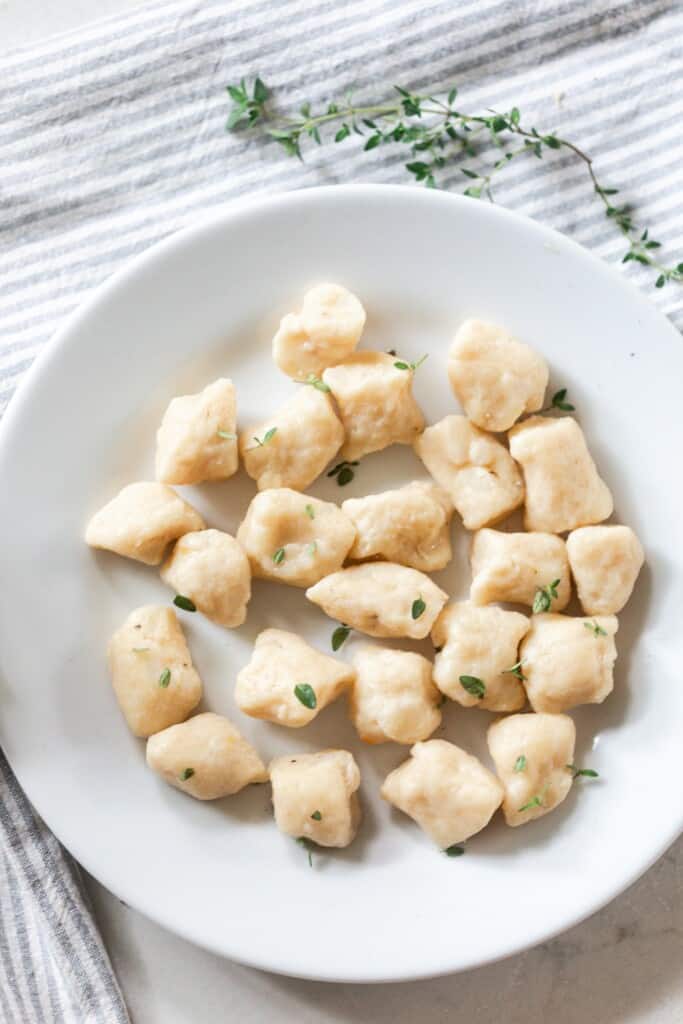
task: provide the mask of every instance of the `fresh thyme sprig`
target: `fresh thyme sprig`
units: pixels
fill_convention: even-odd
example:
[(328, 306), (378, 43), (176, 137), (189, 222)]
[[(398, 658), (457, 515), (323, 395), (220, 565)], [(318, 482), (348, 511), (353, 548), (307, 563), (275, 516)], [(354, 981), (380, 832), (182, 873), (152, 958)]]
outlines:
[(463, 193), (473, 198), (493, 199), (492, 181), (512, 161), (532, 156), (541, 159), (551, 150), (566, 150), (583, 163), (588, 173), (593, 190), (604, 208), (605, 215), (622, 234), (628, 246), (621, 262), (633, 261), (649, 267), (657, 274), (655, 286), (661, 289), (668, 281), (683, 282), (683, 262), (667, 266), (656, 257), (662, 244), (634, 222), (631, 205), (616, 200), (619, 189), (607, 186), (598, 179), (592, 157), (577, 145), (554, 132), (548, 133), (523, 124), (519, 107), (514, 106), (507, 112), (491, 110), (483, 114), (467, 114), (456, 107), (457, 89), (452, 87), (445, 99), (416, 93), (395, 85), (397, 98), (384, 104), (356, 105), (350, 92), (339, 102), (330, 102), (322, 112), (313, 113), (310, 103), (304, 103), (296, 116), (274, 118), (266, 106), (270, 92), (258, 76), (250, 89), (245, 80), (226, 88), (233, 103), (226, 126), (228, 130), (258, 125), (290, 155), (302, 159), (302, 145), (308, 138), (320, 146), (325, 129), (334, 128), (333, 142), (341, 143), (355, 133), (364, 138), (363, 150), (369, 151), (386, 144), (396, 143), (408, 147), (410, 158), (404, 166), (416, 180), (429, 187), (437, 187), (437, 179), (443, 169), (467, 158), (478, 158), (492, 143), (499, 152), (489, 167), (460, 167), (469, 182)]

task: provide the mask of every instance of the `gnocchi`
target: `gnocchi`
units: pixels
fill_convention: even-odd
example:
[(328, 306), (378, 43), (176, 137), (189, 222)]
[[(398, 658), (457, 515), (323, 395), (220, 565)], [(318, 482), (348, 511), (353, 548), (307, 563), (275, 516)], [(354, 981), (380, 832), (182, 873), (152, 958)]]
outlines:
[(570, 617), (562, 614), (544, 613), (532, 617), (530, 630), (521, 645), (520, 654), (524, 674), (526, 691), (533, 709), (540, 712), (559, 713), (581, 704), (602, 702), (613, 689), (613, 669), (617, 654), (614, 637), (618, 629), (618, 622), (615, 616), (598, 616), (592, 619)]
[(362, 740), (372, 744), (390, 741), (406, 744), (411, 744), (429, 737), (441, 723), (441, 713), (438, 706), (441, 696), (432, 679), (432, 663), (417, 653), (364, 644), (355, 649), (352, 660), (356, 675), (350, 691), (349, 704), (351, 718)]
[(394, 357), (381, 352), (360, 351), (323, 372), (323, 381), (331, 390), (337, 405), (345, 433), (345, 440), (340, 454), (342, 459), (349, 461), (358, 460), (370, 453), (382, 450), (392, 444), (411, 444), (424, 427), (424, 417), (413, 395), (413, 374), (411, 370), (396, 369)]
[(337, 505), (288, 489), (280, 488), (263, 491), (251, 501), (244, 520), (238, 529), (237, 538), (247, 554), (254, 576), (300, 587), (309, 587), (340, 568), (355, 540), (356, 531), (351, 521)]
[(167, 484), (195, 484), (205, 481), (228, 479), (238, 470), (238, 452), (236, 426), (236, 403), (234, 386), (231, 380), (222, 377), (197, 394), (180, 396), (173, 399), (167, 408), (157, 434), (156, 479)]
[(470, 318), (464, 322), (457, 332), (449, 353), (448, 373), (452, 389), (470, 421), (482, 429), (498, 433), (508, 430), (522, 414), (536, 412), (542, 408), (549, 375), (546, 361), (527, 345), (515, 339), (499, 326)]
[(170, 785), (200, 800), (212, 800), (235, 794), (249, 784), (267, 782), (269, 775), (259, 755), (227, 718), (207, 711), (195, 716), (187, 721), (167, 728), (147, 740), (146, 757), (148, 766)]
[(352, 754), (345, 750), (324, 750), (314, 753), (296, 754), (275, 758), (270, 765), (272, 795), (276, 824), (283, 833), (294, 838), (304, 838), (324, 847), (346, 847), (354, 840), (361, 818), (361, 809), (356, 793), (360, 785), (360, 772)]
[(422, 639), (428, 635), (436, 618), (447, 599), (447, 594), (428, 577), (413, 569), (387, 562), (377, 562), (353, 566), (328, 575), (306, 591), (306, 597), (330, 616), (370, 636), (383, 638), (400, 637)]
[(512, 428), (509, 434), (511, 454), (522, 467), (526, 489), (524, 521), (526, 530), (560, 533), (586, 525), (598, 523), (610, 516), (613, 510), (612, 496), (607, 486), (598, 474), (581, 429), (572, 417), (555, 418), (540, 416), (534, 416)]
[(636, 535), (629, 527), (618, 525), (582, 527), (573, 531), (567, 539), (567, 550), (572, 572), (583, 611), (589, 615), (607, 615), (619, 613), (628, 601), (644, 561), (644, 552)]
[(502, 802), (504, 793), (501, 783), (479, 760), (448, 741), (433, 739), (413, 745), (410, 758), (389, 774), (381, 787), (381, 794), (384, 799), (415, 820), (436, 845), (445, 850), (454, 845), (462, 843), (485, 827)]
[(203, 519), (191, 505), (183, 500), (167, 485), (155, 482), (137, 482), (124, 487), (119, 494), (96, 513), (89, 522), (86, 531), (86, 543), (92, 547), (107, 550), (149, 565), (155, 565), (162, 561), (164, 553), (170, 542), (190, 531), (203, 530), (205, 526)]
[(177, 593), (189, 598), (206, 617), (223, 626), (234, 629), (246, 620), (247, 607), (251, 594), (251, 575), (249, 561), (240, 544), (229, 534), (213, 529), (187, 533), (178, 540), (161, 571), (161, 576)]
[(344, 429), (336, 413), (329, 395), (311, 386), (303, 386), (280, 410), (264, 421), (245, 430), (240, 434), (239, 446), (246, 472), (255, 480), (259, 490), (285, 487), (302, 491), (318, 477), (328, 463), (337, 453), (344, 440)]
[(471, 531), (499, 522), (524, 502), (524, 487), (521, 474), (514, 460), (501, 442), (472, 424), (464, 416), (450, 415), (425, 430), (414, 443), (414, 449), (438, 484), (447, 492), (465, 527)]
[(134, 610), (111, 638), (108, 648), (108, 664), (114, 693), (131, 732), (137, 737), (145, 737), (185, 720), (199, 702), (202, 695), (202, 684), (193, 664), (183, 632), (174, 612), (170, 608), (150, 605)]
[(360, 301), (348, 290), (336, 284), (325, 283), (312, 288), (305, 294), (300, 314), (287, 314), (282, 320), (273, 341), (273, 357), (275, 362), (284, 373), (297, 380), (305, 380), (310, 374), (318, 377), (326, 367), (334, 365), (353, 353), (360, 339), (366, 320), (366, 314)]
[[(246, 622), (253, 577), (305, 589), (305, 599), (336, 621), (330, 641), (335, 652), (352, 630), (382, 640), (433, 641), (434, 661), (419, 652), (353, 639), (348, 663), (321, 652), (296, 633), (273, 627), (260, 630), (235, 679), (237, 709), (253, 718), (296, 730), (312, 723), (323, 709), (347, 693), (349, 718), (362, 742), (408, 744), (411, 755), (381, 783), (381, 798), (413, 819), (437, 846), (453, 856), (501, 810), (508, 825), (517, 827), (549, 813), (565, 800), (576, 776), (598, 773), (574, 767), (575, 725), (564, 712), (582, 704), (601, 703), (613, 689), (619, 613), (631, 595), (645, 557), (639, 539), (627, 526), (605, 525), (614, 505), (575, 418), (556, 415), (573, 409), (563, 388), (552, 399), (553, 416), (544, 415), (549, 368), (542, 356), (495, 324), (471, 318), (461, 324), (450, 347), (446, 369), (451, 389), (464, 410), (428, 426), (413, 391), (416, 364), (384, 351), (357, 351), (367, 317), (359, 298), (342, 286), (324, 282), (305, 293), (300, 310), (283, 316), (272, 343), (274, 363), (301, 387), (281, 408), (238, 433), (235, 386), (223, 376), (197, 392), (172, 398), (156, 434), (156, 481), (128, 484), (88, 521), (85, 542), (152, 566), (176, 593), (175, 604), (231, 629)], [(146, 765), (168, 784), (199, 800), (219, 799), (270, 779), (275, 823), (285, 835), (324, 847), (347, 847), (355, 838), (361, 821), (360, 770), (351, 751), (336, 748), (276, 757), (268, 765), (229, 719), (211, 712), (194, 714), (202, 699), (202, 683), (173, 609), (150, 604), (133, 611), (109, 640), (107, 656), (113, 691), (131, 733), (146, 740)], [(410, 445), (431, 477), (336, 503), (303, 493), (324, 473), (328, 492), (351, 482), (360, 459), (394, 444)], [(201, 515), (169, 486), (228, 479), (238, 472), (240, 457), (258, 492), (249, 503), (235, 537), (206, 525)], [(487, 727), (487, 745), (498, 777), (471, 754), (445, 739), (434, 739), (446, 698), (461, 706), (505, 714)], [(451, 522), (455, 511), (472, 536), (470, 599), (455, 601), (428, 576), (452, 562)], [(524, 531), (491, 528), (522, 508)], [(584, 616), (566, 615), (572, 596), (572, 578)], [(371, 491), (374, 478), (366, 463), (357, 476)], [(291, 594), (279, 603), (283, 614), (303, 599)], [(498, 605), (525, 605), (531, 616)], [(318, 728), (334, 726), (333, 712)]]
[(497, 601), (522, 604), (532, 607), (539, 588), (547, 588), (557, 580), (556, 586), (548, 591), (549, 610), (560, 611), (565, 608), (571, 597), (570, 571), (566, 545), (563, 539), (553, 534), (537, 532), (525, 533), (507, 533), (485, 528), (476, 532), (472, 541), (470, 556), (472, 575), (470, 596), (473, 603), (482, 605)]
[(493, 711), (518, 711), (526, 703), (526, 695), (521, 680), (523, 673), (518, 664), (518, 647), (530, 627), (529, 618), (517, 612), (504, 610), (495, 606), (477, 606), (468, 602), (455, 602), (447, 605), (441, 613), (432, 630), (432, 639), (438, 651), (435, 659), (433, 679), (440, 691), (465, 707), (477, 707)]
[(235, 698), (237, 705), (246, 715), (294, 728), (305, 726), (315, 718), (323, 708), (338, 698), (355, 679), (355, 670), (346, 664), (319, 652), (297, 635), (283, 630), (270, 628), (260, 633), (256, 640), (251, 660), (237, 675)]
[(404, 487), (361, 498), (347, 499), (341, 506), (356, 527), (356, 538), (349, 554), (350, 559), (360, 561), (380, 559), (405, 565), (424, 572), (432, 572), (444, 568), (452, 558), (450, 527), (453, 509), (448, 495), (434, 484), (415, 480)]
[(507, 825), (516, 827), (549, 813), (564, 800), (572, 786), (575, 737), (575, 727), (571, 718), (563, 714), (532, 713), (512, 715), (496, 721), (489, 727), (487, 735), (488, 746), (497, 774), (503, 785), (505, 793), (502, 808)]

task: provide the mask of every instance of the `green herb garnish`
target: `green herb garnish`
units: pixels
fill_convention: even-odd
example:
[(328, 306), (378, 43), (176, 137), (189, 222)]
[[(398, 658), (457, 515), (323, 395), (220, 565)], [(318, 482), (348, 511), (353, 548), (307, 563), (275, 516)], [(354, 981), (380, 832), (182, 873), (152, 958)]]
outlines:
[(607, 636), (607, 631), (603, 628), (594, 620), (591, 622), (584, 622), (584, 627), (593, 633), (594, 637)]
[(305, 509), (306, 514), (311, 520), (315, 519), (315, 512), (314, 507), (310, 504), (306, 504)]
[(551, 152), (562, 151), (583, 164), (595, 199), (601, 204), (608, 222), (622, 234), (628, 248), (621, 262), (635, 262), (651, 268), (657, 275), (654, 286), (661, 288), (668, 282), (683, 282), (683, 261), (667, 266), (657, 257), (661, 244), (634, 223), (631, 203), (614, 201), (620, 190), (600, 182), (591, 157), (575, 143), (552, 132), (523, 124), (519, 107), (513, 105), (509, 110), (466, 113), (455, 103), (459, 91), (454, 87), (440, 97), (416, 92), (395, 85), (395, 96), (383, 103), (357, 105), (349, 93), (343, 100), (330, 102), (315, 114), (307, 101), (295, 115), (274, 115), (265, 107), (270, 91), (259, 77), (250, 89), (244, 77), (238, 85), (227, 86), (232, 105), (227, 123), (228, 130), (257, 125), (289, 155), (302, 159), (302, 144), (308, 139), (319, 145), (323, 143), (323, 131), (331, 129), (331, 137), (338, 145), (355, 136), (363, 137), (363, 149), (369, 152), (383, 145), (399, 144), (406, 150), (405, 168), (417, 182), (436, 188), (438, 178), (451, 173), (455, 164), (469, 181), (463, 193), (475, 199), (487, 198), (493, 202), (492, 183), (511, 163), (549, 156)]
[(260, 78), (256, 77), (254, 81), (251, 94), (244, 78), (242, 78), (238, 86), (231, 85), (226, 88), (233, 102), (233, 106), (228, 117), (226, 128), (231, 130), (244, 121), (250, 126), (265, 117), (264, 105), (269, 95), (269, 90)]
[(278, 565), (282, 564), (285, 559), (286, 554), (284, 547), (280, 547), (274, 552), (272, 556), (272, 560), (274, 564)]
[(342, 624), (333, 631), (331, 642), (332, 649), (335, 653), (342, 646), (347, 639), (351, 631), (350, 627)]
[(556, 408), (563, 411), (575, 411), (575, 407), (573, 404), (566, 402), (567, 390), (568, 389), (564, 388), (555, 393), (552, 398), (551, 405), (552, 408)]
[(309, 867), (313, 867), (312, 854), (312, 845), (310, 840), (306, 837), (300, 837), (295, 841), (307, 851), (308, 857), (308, 861)]
[(514, 766), (513, 771), (517, 773), (525, 770), (527, 766), (527, 759), (525, 755), (520, 755), (516, 760)]
[(307, 376), (306, 380), (298, 381), (298, 383), (309, 385), (322, 392), (327, 393), (331, 393), (331, 388), (321, 379), (312, 373)]
[(183, 595), (177, 594), (173, 600), (173, 604), (182, 609), (189, 612), (196, 612), (197, 609), (195, 603), (189, 598)]
[(443, 850), (443, 852), (449, 857), (459, 857), (465, 854), (465, 847), (461, 844), (454, 844)]
[(592, 769), (582, 769), (572, 764), (568, 764), (566, 767), (572, 774), (572, 778), (575, 779), (579, 777), (595, 778), (599, 778), (599, 773)]
[(180, 773), (179, 777), (180, 781), (186, 781), (190, 779), (195, 774), (195, 770), (191, 767), (187, 767)]
[(237, 440), (237, 434), (226, 431), (222, 429), (217, 429), (217, 436), (225, 440)]
[(537, 807), (543, 806), (542, 797), (539, 795), (535, 795), (531, 800), (519, 808), (518, 811), (520, 813), (531, 809)]
[(298, 684), (294, 687), (294, 693), (298, 700), (306, 707), (312, 710), (316, 708), (317, 704), (317, 699), (313, 687), (306, 683)]
[(507, 673), (512, 674), (517, 677), (520, 681), (524, 681), (526, 678), (522, 671), (522, 661), (520, 660), (512, 666), (508, 668), (503, 670), (503, 674)]
[(358, 461), (347, 462), (343, 461), (335, 466), (333, 469), (326, 474), (328, 478), (336, 476), (338, 485), (344, 486), (353, 480), (355, 475), (353, 468), (359, 465)]
[(396, 361), (393, 366), (400, 370), (415, 372), (422, 364), (428, 358), (428, 354), (424, 354), (420, 359), (415, 362)]
[(269, 443), (277, 432), (277, 427), (272, 427), (265, 432), (262, 440), (255, 436), (254, 435), (253, 439), (257, 444), (249, 450), (253, 450), (258, 447), (263, 447)]
[(316, 821), (320, 821), (322, 820), (322, 816), (321, 811), (317, 810), (312, 813), (310, 817), (314, 820)]
[(551, 606), (552, 600), (558, 598), (558, 587), (560, 583), (560, 579), (556, 579), (547, 586), (537, 588), (532, 607), (533, 614), (547, 612)]
[(160, 675), (158, 682), (159, 687), (163, 688), (167, 688), (169, 686), (171, 679), (171, 673), (170, 669), (166, 667), (163, 670)]
[(317, 552), (317, 542), (312, 540), (307, 546), (307, 551), (312, 558)]
[(466, 691), (472, 695), (480, 699), (484, 698), (486, 693), (486, 688), (485, 684), (480, 678), (468, 675), (459, 675), (459, 682)]
[(426, 608), (426, 604), (421, 595), (412, 603), (411, 611), (411, 615), (413, 620), (418, 620), (424, 612)]

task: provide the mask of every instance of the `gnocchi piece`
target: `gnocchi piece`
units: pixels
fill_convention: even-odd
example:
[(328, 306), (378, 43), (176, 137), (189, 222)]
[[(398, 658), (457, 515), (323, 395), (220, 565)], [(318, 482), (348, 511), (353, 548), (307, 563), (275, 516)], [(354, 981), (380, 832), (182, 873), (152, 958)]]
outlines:
[(340, 454), (343, 460), (358, 460), (369, 453), (382, 450), (394, 443), (411, 444), (424, 426), (424, 417), (412, 393), (413, 375), (411, 370), (396, 369), (394, 357), (382, 352), (360, 351), (324, 371), (323, 380), (330, 388), (337, 403), (346, 438)]
[(85, 536), (86, 542), (91, 547), (108, 550), (149, 565), (154, 565), (160, 562), (169, 543), (187, 532), (204, 529), (205, 525), (201, 516), (191, 505), (183, 500), (167, 485), (155, 482), (137, 482), (124, 487), (117, 496), (99, 510), (88, 523)]
[(356, 539), (349, 553), (350, 558), (356, 560), (381, 559), (403, 564), (424, 572), (432, 572), (444, 568), (452, 558), (450, 527), (453, 510), (448, 494), (429, 482), (415, 481), (403, 487), (362, 498), (349, 499), (342, 503), (342, 509), (356, 526)]
[(613, 510), (613, 500), (608, 487), (600, 477), (587, 447), (583, 433), (577, 422), (571, 417), (558, 418), (534, 416), (512, 428), (509, 434), (511, 454), (522, 467), (526, 489), (524, 522), (526, 530), (560, 533), (585, 525), (597, 523), (609, 517)]
[(584, 612), (590, 615), (608, 615), (620, 612), (630, 597), (637, 578), (644, 561), (644, 554), (641, 544), (631, 528), (620, 525), (582, 527), (572, 532), (567, 539), (567, 551), (579, 598)]
[(356, 793), (360, 784), (360, 771), (351, 753), (345, 750), (327, 750), (275, 758), (270, 765), (272, 795), (276, 824), (283, 833), (294, 838), (306, 838), (323, 847), (346, 847), (354, 840), (361, 818), (361, 811)]
[(548, 591), (552, 611), (562, 611), (571, 598), (570, 572), (566, 546), (563, 539), (553, 534), (537, 532), (533, 533), (507, 533), (483, 528), (473, 536), (470, 556), (473, 579), (470, 594), (472, 603), (482, 605), (497, 601), (524, 604), (532, 607), (538, 589), (547, 587), (557, 580), (557, 598)]
[(235, 794), (250, 784), (268, 781), (269, 776), (264, 764), (257, 752), (241, 735), (235, 726), (226, 718), (209, 711), (195, 716), (181, 724), (172, 726), (150, 737), (147, 742), (146, 757), (148, 766), (169, 784), (200, 800), (212, 800)]
[(496, 606), (477, 606), (468, 602), (455, 602), (447, 605), (438, 618), (432, 630), (432, 639), (435, 646), (440, 649), (435, 658), (433, 678), (441, 692), (465, 707), (477, 707), (492, 711), (518, 711), (526, 702), (526, 695), (518, 673), (518, 648), (530, 625), (529, 618), (517, 612), (504, 610)]
[(275, 362), (284, 373), (297, 380), (305, 379), (310, 375), (319, 376), (326, 367), (336, 364), (353, 353), (360, 339), (366, 320), (366, 314), (359, 300), (348, 290), (338, 285), (326, 283), (314, 287), (305, 294), (301, 314), (288, 314), (282, 320), (273, 341), (273, 357)]
[(388, 775), (381, 788), (381, 797), (411, 817), (442, 850), (463, 842), (486, 826), (503, 800), (503, 788), (497, 778), (474, 757), (448, 741), (434, 739), (416, 744), (411, 748), (411, 757)]
[(564, 800), (572, 786), (575, 739), (575, 727), (571, 718), (562, 714), (531, 713), (511, 715), (495, 722), (488, 728), (487, 743), (496, 771), (505, 791), (502, 807), (507, 824), (516, 827), (549, 813)]
[(353, 566), (328, 575), (306, 591), (306, 597), (321, 608), (327, 615), (371, 636), (380, 638), (403, 637), (422, 639), (428, 635), (448, 596), (428, 577), (416, 570), (388, 562), (377, 562)]
[(482, 429), (496, 432), (507, 431), (523, 413), (536, 412), (542, 408), (549, 375), (546, 361), (526, 344), (515, 339), (499, 326), (474, 319), (467, 319), (457, 332), (449, 353), (448, 371), (451, 386), (469, 420)]
[(228, 479), (238, 470), (235, 390), (231, 379), (219, 378), (199, 393), (175, 397), (167, 408), (157, 433), (156, 476), (159, 481), (168, 484), (190, 485), (206, 481)]
[(441, 695), (432, 680), (432, 663), (417, 653), (365, 644), (355, 649), (352, 662), (357, 674), (350, 692), (350, 715), (363, 742), (374, 744), (390, 741), (409, 745), (428, 738), (442, 722), (439, 706)]
[(355, 671), (345, 663), (323, 654), (309, 645), (298, 635), (283, 630), (271, 628), (263, 631), (257, 637), (251, 660), (238, 674), (235, 695), (237, 706), (247, 715), (293, 728), (305, 726), (315, 718), (323, 708), (338, 698), (354, 679)]
[(474, 530), (498, 522), (524, 502), (524, 487), (521, 474), (507, 449), (498, 440), (468, 422), (464, 416), (450, 415), (426, 429), (414, 443), (415, 451), (438, 484), (447, 492), (467, 529)]
[(170, 555), (161, 570), (161, 578), (179, 594), (191, 599), (199, 611), (211, 620), (225, 627), (233, 628), (243, 624), (246, 618), (246, 610), (251, 594), (251, 573), (247, 556), (238, 542), (229, 534), (213, 529), (207, 529), (186, 534), (177, 541)]
[(290, 489), (281, 488), (263, 491), (253, 499), (236, 536), (249, 557), (253, 576), (307, 588), (341, 567), (355, 539), (356, 530), (350, 519), (333, 503), (323, 501)]
[(185, 720), (199, 702), (202, 695), (202, 684), (193, 664), (183, 632), (174, 612), (169, 608), (161, 606), (144, 606), (132, 612), (111, 638), (108, 648), (108, 664), (115, 695), (128, 725), (134, 736), (145, 737)]
[(539, 712), (560, 713), (581, 704), (602, 703), (613, 689), (613, 668), (617, 655), (614, 637), (618, 629), (618, 622), (615, 616), (599, 616), (595, 618), (582, 618), (550, 613), (532, 616), (530, 630), (522, 643), (520, 652), (527, 694), (534, 710)]
[(344, 439), (344, 430), (328, 394), (308, 385), (300, 389), (282, 408), (262, 423), (250, 427), (240, 434), (239, 446), (246, 472), (256, 481), (259, 490), (284, 487), (302, 491), (318, 477), (338, 451)]

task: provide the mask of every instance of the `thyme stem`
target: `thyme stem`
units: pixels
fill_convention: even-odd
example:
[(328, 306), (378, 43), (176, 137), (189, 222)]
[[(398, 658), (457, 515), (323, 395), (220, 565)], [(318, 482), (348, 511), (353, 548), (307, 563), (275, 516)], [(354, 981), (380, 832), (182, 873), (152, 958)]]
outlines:
[[(493, 164), (480, 170), (460, 165), (460, 170), (471, 181), (464, 191), (466, 196), (494, 201), (492, 181), (509, 163), (527, 153), (542, 158), (550, 150), (566, 150), (582, 162), (608, 219), (613, 222), (628, 244), (622, 263), (634, 261), (651, 268), (658, 275), (654, 285), (660, 289), (668, 282), (683, 282), (683, 261), (669, 266), (654, 254), (662, 245), (634, 223), (630, 205), (617, 205), (613, 198), (620, 189), (604, 186), (596, 173), (594, 159), (575, 143), (554, 133), (546, 133), (522, 124), (519, 108), (513, 107), (507, 112), (491, 110), (484, 114), (469, 114), (455, 108), (456, 88), (449, 90), (446, 101), (430, 95), (423, 95), (395, 86), (399, 99), (394, 103), (355, 105), (349, 93), (342, 103), (331, 102), (323, 112), (312, 114), (310, 102), (303, 104), (297, 117), (275, 118), (266, 105), (271, 93), (258, 76), (251, 86), (244, 80), (227, 87), (232, 103), (227, 124), (227, 130), (258, 125), (290, 155), (302, 159), (302, 143), (307, 138), (320, 145), (324, 141), (320, 129), (338, 124), (334, 142), (341, 143), (353, 133), (365, 138), (364, 151), (384, 144), (397, 143), (408, 147), (411, 159), (404, 165), (415, 180), (429, 187), (437, 187), (437, 179), (444, 168), (457, 164), (463, 157), (484, 158), (486, 148), (493, 144), (499, 152)], [(509, 143), (514, 138), (523, 139), (523, 146), (509, 149)]]

